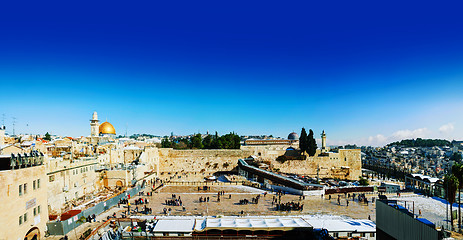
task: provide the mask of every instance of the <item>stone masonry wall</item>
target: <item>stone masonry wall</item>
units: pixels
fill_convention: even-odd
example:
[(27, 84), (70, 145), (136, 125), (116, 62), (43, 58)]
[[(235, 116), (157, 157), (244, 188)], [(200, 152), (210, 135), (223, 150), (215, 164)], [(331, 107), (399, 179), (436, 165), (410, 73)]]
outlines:
[(169, 148), (159, 148), (159, 169), (160, 173), (159, 178), (164, 179), (170, 175), (176, 174), (185, 176), (196, 175), (199, 177), (208, 176), (218, 171), (230, 171), (237, 166), (238, 159), (247, 157), (251, 155), (249, 151), (237, 149), (238, 150), (176, 150)]
[(328, 156), (319, 156), (309, 157), (305, 160), (289, 160), (283, 163), (280, 163), (273, 159), (271, 163), (274, 169), (276, 168), (285, 173), (294, 173), (304, 175), (308, 175), (312, 177), (317, 177), (317, 173), (319, 178), (336, 178), (346, 180), (358, 180), (361, 175), (361, 152), (359, 148), (354, 150), (339, 150), (339, 153), (328, 153)]
[(358, 180), (361, 175), (361, 158), (359, 149), (353, 150), (341, 150), (337, 153), (329, 153), (325, 156), (317, 155), (314, 157), (308, 157), (307, 160), (290, 160), (283, 163), (278, 163), (275, 159), (279, 156), (284, 154), (289, 145), (269, 145), (265, 146), (242, 146), (241, 149), (231, 150), (176, 150), (169, 148), (158, 148), (159, 155), (153, 154), (153, 157), (158, 158), (159, 164), (159, 172), (158, 176), (162, 179), (166, 179), (172, 176), (187, 176), (190, 178), (195, 175), (198, 180), (219, 171), (232, 171), (237, 165), (238, 159), (248, 157), (252, 155), (257, 156), (259, 160), (269, 161), (272, 167), (278, 169), (282, 172), (287, 173), (293, 173), (317, 177), (317, 171), (320, 178), (335, 178), (349, 180)]

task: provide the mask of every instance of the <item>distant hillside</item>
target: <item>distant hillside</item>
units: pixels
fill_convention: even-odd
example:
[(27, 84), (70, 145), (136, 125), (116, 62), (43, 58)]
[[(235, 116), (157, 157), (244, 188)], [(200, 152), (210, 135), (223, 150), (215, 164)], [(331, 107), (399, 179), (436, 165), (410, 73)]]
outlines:
[(450, 146), (451, 142), (447, 140), (439, 139), (424, 139), (419, 138), (415, 139), (411, 139), (403, 140), (391, 143), (386, 146), (393, 146), (412, 147), (424, 147), (443, 146)]

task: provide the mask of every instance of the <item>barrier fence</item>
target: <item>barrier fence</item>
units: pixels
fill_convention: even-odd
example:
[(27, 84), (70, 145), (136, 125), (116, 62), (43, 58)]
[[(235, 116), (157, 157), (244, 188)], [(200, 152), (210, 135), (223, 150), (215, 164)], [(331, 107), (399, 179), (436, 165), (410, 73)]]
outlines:
[(92, 214), (98, 215), (108, 210), (114, 206), (117, 205), (120, 199), (125, 198), (129, 195), (134, 196), (141, 190), (141, 186), (136, 186), (136, 187), (128, 190), (120, 194), (101, 202), (90, 208), (84, 210), (78, 214), (64, 221), (56, 221), (48, 222), (47, 225), (48, 233), (51, 235), (64, 235), (68, 233), (85, 222), (86, 221), (80, 221), (81, 217), (86, 218)]
[(244, 183), (244, 181), (231, 182), (210, 182), (190, 181), (183, 181), (175, 182), (169, 181), (171, 182), (166, 182), (165, 181), (164, 186), (219, 186), (238, 185), (243, 185)]

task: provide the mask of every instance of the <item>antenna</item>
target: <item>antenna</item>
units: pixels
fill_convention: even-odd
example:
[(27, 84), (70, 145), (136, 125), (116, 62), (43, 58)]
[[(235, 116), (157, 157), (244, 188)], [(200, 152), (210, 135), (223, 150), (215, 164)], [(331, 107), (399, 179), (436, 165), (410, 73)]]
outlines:
[(13, 121), (13, 136), (15, 136), (15, 131), (16, 117), (12, 117)]
[(128, 123), (126, 123), (126, 127), (125, 136), (127, 139), (127, 133)]

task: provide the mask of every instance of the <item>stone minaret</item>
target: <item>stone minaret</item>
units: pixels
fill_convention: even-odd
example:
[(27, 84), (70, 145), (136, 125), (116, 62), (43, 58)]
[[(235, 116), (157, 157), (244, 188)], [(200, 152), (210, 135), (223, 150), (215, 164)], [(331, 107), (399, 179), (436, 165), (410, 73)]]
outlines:
[(326, 152), (327, 151), (326, 144), (326, 135), (324, 129), (321, 135), (322, 139), (322, 152)]
[(93, 137), (98, 136), (99, 126), (99, 122), (97, 114), (97, 112), (94, 112), (92, 118), (92, 120), (90, 120), (91, 130), (91, 136)]

